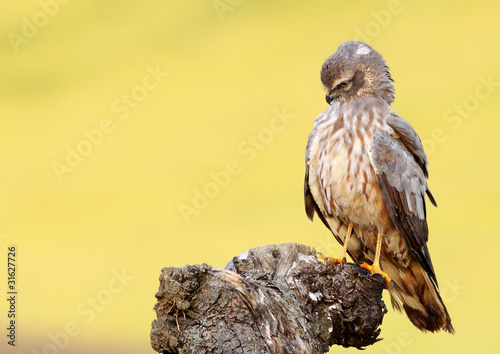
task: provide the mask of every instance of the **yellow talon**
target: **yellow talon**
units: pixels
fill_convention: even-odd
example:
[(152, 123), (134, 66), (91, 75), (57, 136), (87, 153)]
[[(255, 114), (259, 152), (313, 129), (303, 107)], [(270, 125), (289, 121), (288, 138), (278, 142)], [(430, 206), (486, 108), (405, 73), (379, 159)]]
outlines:
[(376, 274), (377, 274), (381, 276), (386, 280), (388, 288), (392, 288), (393, 282), (392, 284), (392, 280), (386, 272), (382, 271), (382, 270), (378, 264), (375, 263), (372, 265), (367, 264), (369, 263), (363, 262), (359, 264), (359, 266), (371, 272), (369, 276), (372, 276)]
[(375, 255), (375, 259), (372, 265), (371, 266), (369, 265), (365, 262), (360, 263), (359, 266), (371, 272), (370, 276), (373, 276), (374, 274), (378, 274), (380, 275), (386, 280), (388, 289), (390, 289), (393, 287), (393, 283), (391, 279), (386, 272), (382, 271), (379, 264), (380, 257), (381, 253), (382, 237), (381, 233), (379, 231), (377, 238), (377, 242)]
[(320, 255), (319, 258), (325, 261), (326, 264), (332, 263), (337, 264), (345, 264), (346, 262), (346, 258), (344, 257), (341, 258), (327, 257), (323, 255)]

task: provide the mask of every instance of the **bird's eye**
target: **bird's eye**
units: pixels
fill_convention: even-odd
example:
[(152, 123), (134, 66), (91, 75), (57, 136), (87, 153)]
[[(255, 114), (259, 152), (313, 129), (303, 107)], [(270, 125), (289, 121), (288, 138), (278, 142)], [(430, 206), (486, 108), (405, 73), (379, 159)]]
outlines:
[(347, 82), (343, 82), (338, 85), (343, 88), (347, 86)]

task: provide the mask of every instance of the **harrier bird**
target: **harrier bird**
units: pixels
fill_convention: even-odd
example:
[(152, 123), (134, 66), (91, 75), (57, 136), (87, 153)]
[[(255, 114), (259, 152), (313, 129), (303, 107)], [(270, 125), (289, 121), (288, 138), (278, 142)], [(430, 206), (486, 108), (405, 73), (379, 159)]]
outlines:
[(317, 117), (307, 143), (305, 183), (304, 189), (306, 214), (312, 220), (315, 212), (343, 246), (342, 254), (339, 259), (326, 258), (327, 261), (345, 263), (346, 252), (364, 268), (375, 274), (379, 274), (387, 280), (392, 304), (395, 309), (400, 310), (402, 306), (413, 324), (422, 331), (438, 331), (442, 329), (451, 333), (455, 333), (448, 313), (440, 296), (435, 273), (427, 246), (428, 234), (425, 194), (436, 207), (435, 201), (426, 182), (428, 175), (427, 159), (418, 135), (408, 122), (391, 111), (390, 105), (394, 100), (394, 89), (389, 69), (381, 55), (365, 43), (349, 41), (341, 44), (336, 52), (325, 60), (321, 72), (321, 80), (326, 89), (327, 109)]

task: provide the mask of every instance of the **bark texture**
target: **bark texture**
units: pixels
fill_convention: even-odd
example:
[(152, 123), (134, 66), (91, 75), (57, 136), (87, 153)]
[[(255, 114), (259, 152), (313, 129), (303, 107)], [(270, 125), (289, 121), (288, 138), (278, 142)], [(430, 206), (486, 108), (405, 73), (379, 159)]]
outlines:
[(270, 245), (249, 250), (233, 258), (224, 269), (217, 269), (205, 264), (179, 268), (169, 267), (161, 269), (159, 292), (155, 295), (158, 301), (154, 307), (158, 318), (152, 322), (151, 341), (153, 349), (161, 353), (325, 353), (333, 344), (361, 348), (375, 343), (380, 332), (379, 327), (387, 310), (381, 298), (386, 281), (379, 276), (368, 277), (368, 272), (354, 264), (337, 265), (325, 264), (318, 259), (314, 250), (304, 245), (290, 244)]

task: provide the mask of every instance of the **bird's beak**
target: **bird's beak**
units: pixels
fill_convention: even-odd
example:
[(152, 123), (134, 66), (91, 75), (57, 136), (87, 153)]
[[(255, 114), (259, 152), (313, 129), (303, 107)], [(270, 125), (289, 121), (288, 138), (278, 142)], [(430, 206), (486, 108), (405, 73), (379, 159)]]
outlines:
[(330, 105), (334, 98), (331, 96), (327, 94), (325, 97), (327, 103)]

